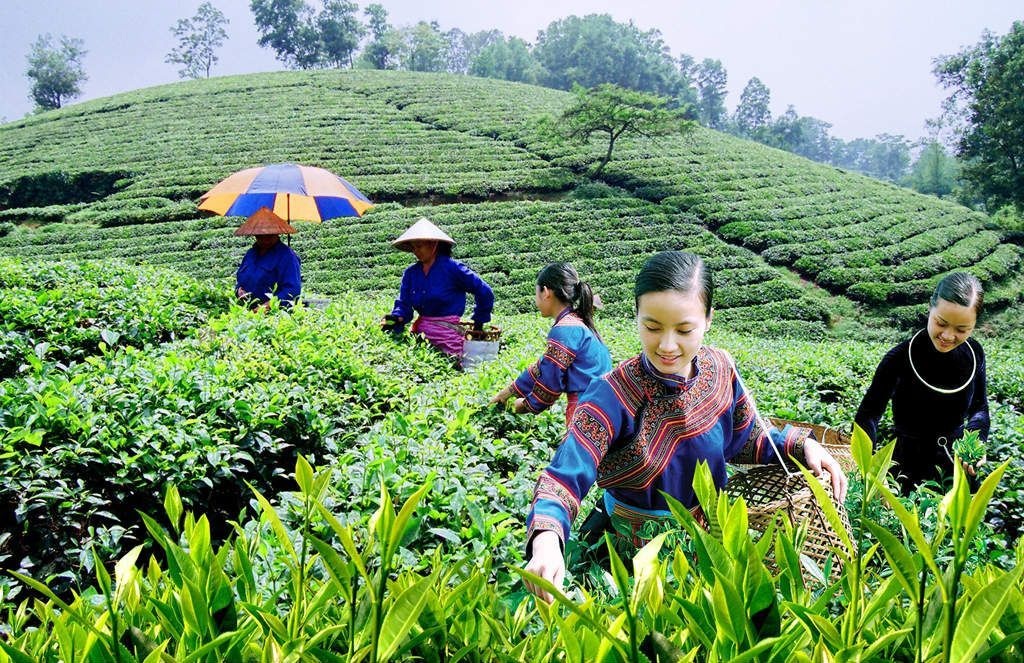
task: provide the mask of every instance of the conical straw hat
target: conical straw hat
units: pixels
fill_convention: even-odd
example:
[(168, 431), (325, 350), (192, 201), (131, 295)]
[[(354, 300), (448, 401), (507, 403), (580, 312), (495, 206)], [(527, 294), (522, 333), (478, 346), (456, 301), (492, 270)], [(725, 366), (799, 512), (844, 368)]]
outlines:
[(455, 244), (454, 240), (430, 221), (425, 218), (420, 218), (414, 225), (409, 228), (397, 239), (392, 242), (393, 246), (401, 250), (410, 252), (412, 251), (411, 242), (414, 240), (434, 240), (448, 243), (450, 246)]
[(234, 233), (237, 236), (272, 235), (296, 233), (295, 229), (284, 220), (265, 207), (261, 207), (246, 220)]

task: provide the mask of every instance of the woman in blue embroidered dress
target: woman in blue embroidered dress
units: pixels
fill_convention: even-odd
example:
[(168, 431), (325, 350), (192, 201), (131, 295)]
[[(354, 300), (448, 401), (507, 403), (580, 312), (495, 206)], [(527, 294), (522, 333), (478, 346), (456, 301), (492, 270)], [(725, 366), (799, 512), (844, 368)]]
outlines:
[(500, 404), (515, 396), (514, 407), (516, 412), (539, 413), (554, 404), (562, 392), (567, 395), (566, 422), (570, 422), (580, 393), (595, 379), (612, 369), (610, 353), (597, 332), (594, 321), (594, 297), (590, 286), (580, 279), (575, 269), (569, 263), (550, 263), (541, 270), (537, 277), (535, 303), (543, 317), (554, 318), (555, 322), (547, 336), (547, 344), (544, 354), (515, 380), (492, 398), (492, 402)]
[(396, 248), (413, 253), (418, 261), (403, 272), (399, 295), (392, 311), (382, 322), (383, 330), (399, 335), (416, 312), (418, 316), (412, 325), (411, 331), (424, 337), (439, 350), (459, 358), (463, 353), (465, 336), (459, 322), (465, 310), (467, 293), (473, 295), (475, 304), (472, 318), (475, 330), (482, 330), (485, 323), (490, 322), (494, 301), (493, 292), (489, 285), (466, 265), (449, 257), (455, 241), (427, 219), (421, 218), (393, 243)]
[[(854, 419), (874, 442), (878, 437), (880, 421), (888, 403), (892, 401), (892, 421), (897, 442), (893, 455), (897, 477), (902, 492), (906, 494), (925, 481), (939, 481), (953, 473), (951, 445), (967, 430), (977, 430), (981, 440), (986, 441), (991, 427), (987, 400), (985, 355), (981, 345), (970, 337), (981, 312), (984, 293), (980, 281), (970, 273), (954, 272), (943, 278), (934, 290), (930, 302), (926, 328), (920, 330), (911, 338), (893, 347), (882, 359)], [(969, 478), (976, 475), (976, 467), (964, 465)]]
[[(726, 462), (769, 463), (778, 452), (801, 460), (815, 474), (828, 470), (836, 500), (844, 500), (848, 480), (835, 459), (802, 428), (765, 429), (728, 353), (702, 344), (711, 322), (713, 286), (710, 272), (700, 257), (680, 251), (665, 251), (650, 257), (637, 276), (634, 292), (642, 354), (625, 361), (593, 384), (582, 395), (566, 437), (538, 481), (527, 520), (527, 570), (560, 587), (565, 571), (563, 548), (584, 496), (596, 482), (606, 492), (588, 521), (605, 519), (604, 526), (591, 526), (590, 531), (631, 529), (635, 536), (644, 520), (669, 517), (662, 490), (691, 508), (697, 505), (692, 485), (696, 464), (706, 461), (718, 488), (726, 485)], [(527, 583), (529, 590), (547, 602), (553, 598), (540, 587)]]

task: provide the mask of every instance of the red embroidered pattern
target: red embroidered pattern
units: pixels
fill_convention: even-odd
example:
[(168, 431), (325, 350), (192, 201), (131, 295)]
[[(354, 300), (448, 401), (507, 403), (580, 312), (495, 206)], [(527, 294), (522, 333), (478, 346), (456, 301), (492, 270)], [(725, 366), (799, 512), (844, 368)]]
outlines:
[(570, 427), (574, 436), (593, 458), (595, 465), (599, 463), (608, 450), (611, 439), (611, 425), (605, 414), (590, 403), (583, 403), (576, 409)]
[(564, 345), (552, 339), (548, 339), (545, 354), (547, 358), (564, 371), (572, 364), (576, 357), (576, 354)]
[(580, 504), (579, 498), (567, 487), (546, 471), (543, 471), (538, 481), (534, 495), (534, 501), (549, 499), (559, 502), (565, 507), (568, 514), (570, 523), (575, 520), (579, 510)]
[(560, 392), (551, 389), (541, 381), (541, 372), (538, 364), (534, 364), (529, 369), (529, 373), (534, 383), (531, 391), (531, 395), (546, 406), (550, 406), (556, 402)]
[(607, 376), (620, 400), (623, 395), (653, 394), (644, 402), (622, 402), (625, 407), (639, 409), (639, 419), (632, 439), (605, 455), (598, 468), (598, 484), (603, 487), (616, 486), (637, 490), (647, 489), (661, 474), (672, 457), (678, 445), (711, 429), (732, 404), (733, 395), (731, 367), (724, 353), (705, 346), (697, 356), (698, 377), (685, 391), (669, 393), (637, 361), (631, 365), (624, 364)]

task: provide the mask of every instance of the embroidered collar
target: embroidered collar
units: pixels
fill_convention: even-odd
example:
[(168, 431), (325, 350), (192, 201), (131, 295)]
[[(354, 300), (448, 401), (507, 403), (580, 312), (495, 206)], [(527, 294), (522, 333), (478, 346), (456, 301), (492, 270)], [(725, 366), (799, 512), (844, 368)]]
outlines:
[(559, 312), (555, 318), (555, 324), (561, 321), (565, 317), (574, 313), (574, 311), (571, 306), (566, 306)]
[(703, 345), (691, 362), (693, 367), (694, 372), (692, 378), (687, 378), (674, 374), (669, 374), (661, 372), (652, 365), (645, 353), (641, 353), (640, 357), (641, 365), (646, 372), (665, 388), (671, 391), (680, 391), (694, 384), (700, 375), (700, 364), (699, 359), (703, 356), (704, 350)]

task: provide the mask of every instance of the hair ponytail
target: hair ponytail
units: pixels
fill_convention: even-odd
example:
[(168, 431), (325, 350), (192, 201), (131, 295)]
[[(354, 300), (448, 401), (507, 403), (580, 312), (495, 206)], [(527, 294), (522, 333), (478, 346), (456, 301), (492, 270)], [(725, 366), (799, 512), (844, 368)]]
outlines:
[(548, 288), (562, 302), (571, 307), (589, 329), (597, 334), (594, 318), (594, 295), (589, 285), (580, 279), (575, 269), (569, 263), (550, 263), (541, 270), (537, 278), (537, 286)]

